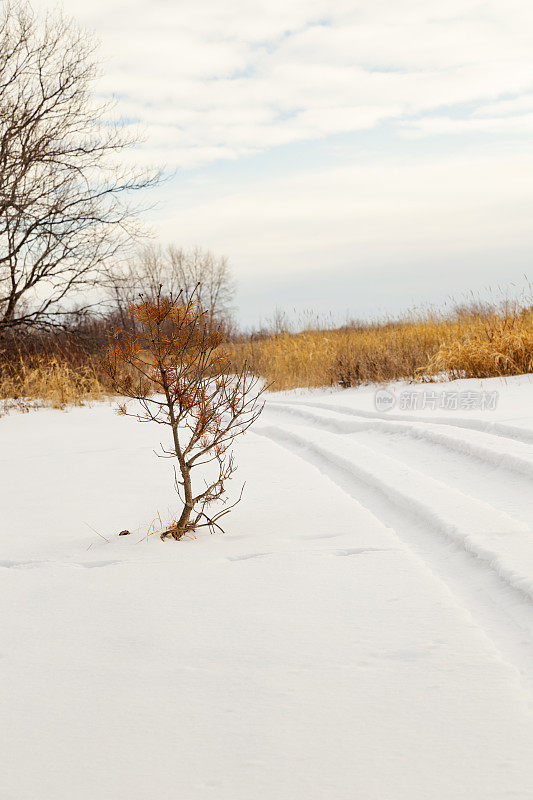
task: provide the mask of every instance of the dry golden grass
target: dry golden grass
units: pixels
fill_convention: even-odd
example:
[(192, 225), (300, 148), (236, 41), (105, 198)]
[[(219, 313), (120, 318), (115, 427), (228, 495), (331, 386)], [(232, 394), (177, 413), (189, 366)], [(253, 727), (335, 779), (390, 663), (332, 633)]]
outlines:
[[(403, 379), (419, 381), (443, 378), (506, 376), (533, 372), (533, 311), (507, 307), (466, 311), (449, 318), (436, 314), (414, 317), (403, 321), (334, 330), (308, 330), (301, 333), (282, 333), (227, 345), (235, 368), (242, 366), (244, 360), (276, 390), (333, 385), (354, 386), (363, 383), (377, 383)], [(0, 347), (0, 412), (15, 404), (24, 411), (36, 402), (57, 408), (103, 398), (115, 394), (101, 365), (100, 352), (83, 353), (67, 349), (43, 352), (2, 351)]]
[[(81, 405), (87, 402), (100, 400), (117, 394), (103, 366), (104, 356), (108, 349), (104, 340), (94, 352), (83, 352), (74, 346), (53, 350), (35, 352), (12, 349), (8, 351), (0, 349), (0, 412), (15, 408), (26, 412), (37, 405), (57, 408), (63, 408), (70, 405)], [(124, 368), (119, 371), (121, 375), (128, 371)]]
[(439, 349), (430, 361), (428, 370), (430, 374), (442, 372), (452, 379), (462, 377), (485, 378), (495, 376), (508, 376), (533, 372), (533, 310), (519, 312), (515, 310), (504, 313), (493, 313), (483, 319), (472, 319), (467, 327), (451, 339), (441, 343)]
[(533, 371), (533, 312), (507, 308), (463, 313), (452, 318), (431, 314), (401, 322), (335, 330), (310, 330), (297, 334), (281, 333), (262, 339), (236, 343), (232, 348), (233, 363), (238, 366), (245, 360), (277, 390), (330, 385), (352, 386), (364, 383), (399, 380), (431, 380), (437, 376), (450, 378), (514, 375)]
[(28, 356), (20, 355), (17, 360), (3, 363), (0, 367), (0, 398), (23, 401), (37, 400), (46, 405), (56, 408), (61, 408), (67, 405), (78, 405), (86, 401), (101, 399), (109, 392), (93, 359), (88, 358), (86, 363), (73, 365), (64, 359), (44, 354)]

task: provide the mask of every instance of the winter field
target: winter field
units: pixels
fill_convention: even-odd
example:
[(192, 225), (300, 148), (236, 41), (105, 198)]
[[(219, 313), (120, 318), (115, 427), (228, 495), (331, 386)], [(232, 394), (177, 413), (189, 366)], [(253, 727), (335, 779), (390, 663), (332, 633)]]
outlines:
[[(533, 785), (533, 375), (508, 379), (391, 386), (396, 405), (376, 409), (374, 388), (271, 393), (262, 417), (239, 444), (234, 493), (246, 480), (245, 498), (226, 519), (226, 533), (172, 543), (146, 534), (157, 513), (167, 520), (175, 508), (170, 462), (155, 457), (161, 430), (115, 415), (110, 404), (8, 415), (0, 419), (1, 578), (2, 796), (5, 800), (446, 800), (531, 799)], [(133, 535), (117, 537), (127, 527)]]

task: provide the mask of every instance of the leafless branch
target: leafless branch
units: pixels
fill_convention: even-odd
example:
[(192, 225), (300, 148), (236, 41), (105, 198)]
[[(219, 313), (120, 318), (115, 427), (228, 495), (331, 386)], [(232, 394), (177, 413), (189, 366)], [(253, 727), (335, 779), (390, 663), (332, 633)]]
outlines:
[[(162, 456), (175, 458), (175, 488), (183, 503), (180, 518), (161, 534), (163, 539), (172, 536), (175, 540), (198, 528), (221, 529), (219, 522), (241, 499), (230, 505), (225, 505), (226, 485), (236, 471), (232, 446), (236, 438), (245, 433), (262, 412), (261, 396), (264, 389), (261, 380), (250, 372), (246, 363), (236, 375), (229, 372), (230, 361), (222, 346), (223, 340), (220, 328), (214, 327), (209, 313), (202, 308), (194, 291), (189, 297), (181, 290), (176, 297), (165, 297), (159, 287), (154, 300), (143, 299), (129, 308), (137, 325), (115, 333), (104, 366), (119, 393), (141, 405), (129, 409), (125, 403), (117, 409), (122, 414), (168, 426), (171, 434), (171, 446), (162, 447)], [(214, 472), (201, 489), (194, 491), (191, 474), (194, 467), (214, 465)], [(215, 514), (207, 510), (219, 501), (226, 506)], [(150, 381), (151, 394), (143, 381)], [(133, 379), (133, 375), (140, 376), (140, 384)]]
[(26, 0), (10, 0), (0, 12), (0, 330), (40, 323), (52, 326), (61, 321), (68, 305), (80, 292), (102, 280), (103, 270), (129, 246), (139, 230), (138, 214), (127, 199), (131, 193), (152, 185), (161, 177), (154, 171), (124, 168), (119, 161), (121, 153), (137, 141), (123, 124), (111, 121), (109, 105), (96, 105), (91, 92), (98, 73), (95, 42), (92, 37), (58, 12), (38, 18)]

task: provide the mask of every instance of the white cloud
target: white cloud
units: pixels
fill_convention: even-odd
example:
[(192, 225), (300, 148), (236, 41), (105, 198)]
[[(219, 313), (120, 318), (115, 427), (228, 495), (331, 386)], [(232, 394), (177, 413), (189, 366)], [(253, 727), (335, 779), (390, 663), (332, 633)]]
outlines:
[(478, 116), (465, 119), (457, 119), (446, 117), (435, 117), (423, 119), (403, 124), (406, 134), (414, 136), (421, 136), (441, 134), (487, 133), (494, 134), (530, 134), (533, 130), (533, 112), (528, 114), (497, 116)]
[(251, 183), (236, 193), (212, 184), (198, 200), (178, 209), (170, 204), (158, 225), (162, 240), (176, 239), (186, 246), (202, 243), (218, 252), (229, 254), (241, 277), (263, 274), (310, 274), (332, 259), (339, 263), (365, 264), (404, 261), (414, 254), (425, 254), (430, 262), (434, 255), (454, 257), (458, 253), (482, 253), (494, 248), (511, 248), (518, 242), (532, 247), (531, 210), (533, 203), (533, 185), (528, 177), (533, 171), (533, 156), (501, 155), (496, 161), (492, 153), (477, 156), (449, 157), (437, 163), (429, 159), (415, 164), (347, 164), (342, 167)]
[(474, 113), (474, 117), (492, 117), (507, 116), (511, 117), (515, 115), (529, 112), (533, 112), (533, 94), (525, 94), (519, 97), (511, 99), (497, 101), (497, 102), (480, 106)]
[[(519, 266), (528, 266), (533, 240), (531, 229), (533, 150), (530, 144), (533, 127), (533, 3), (521, 0), (178, 0), (64, 0), (66, 11), (94, 29), (102, 42), (103, 72), (99, 93), (118, 97), (118, 113), (145, 130), (146, 144), (130, 158), (178, 168), (178, 180), (161, 185), (155, 198), (165, 200), (151, 215), (161, 239), (187, 246), (198, 244), (229, 256), (243, 290), (248, 322), (291, 297), (304, 297), (310, 305), (366, 312), (377, 302), (397, 308), (417, 300), (512, 276)], [(360, 137), (344, 137), (327, 148), (307, 147), (298, 166), (291, 163), (296, 147), (279, 150), (263, 159), (238, 160), (278, 147), (364, 130)], [(207, 166), (191, 175), (185, 169), (200, 165)], [(264, 177), (271, 167), (280, 178)], [(55, 4), (55, 0), (36, 0), (44, 6)], [(371, 131), (385, 122), (373, 141)]]
[[(233, 158), (279, 145), (365, 129), (389, 118), (401, 123), (412, 117), (448, 105), (463, 103), (476, 107), (496, 102), (503, 95), (521, 95), (532, 88), (533, 6), (526, 0), (491, 0), (482, 4), (474, 0), (364, 0), (306, 0), (233, 0), (224, 4), (217, 0), (126, 0), (86, 2), (66, 0), (64, 8), (99, 33), (106, 67), (100, 91), (120, 97), (119, 112), (140, 119), (147, 131), (149, 152), (172, 166), (190, 166), (222, 158)], [(483, 130), (518, 130), (513, 119), (498, 126), (485, 125)], [(436, 122), (417, 124), (418, 133), (434, 133)]]
[(433, 157), (383, 163), (346, 163), (341, 167), (252, 181), (237, 191), (214, 178), (199, 187), (183, 188), (174, 202), (170, 199), (160, 212), (156, 231), (163, 242), (176, 241), (185, 246), (200, 245), (229, 256), (240, 288), (240, 315), (251, 326), (279, 305), (289, 310), (311, 308), (323, 313), (370, 315), (387, 311), (394, 313), (421, 301), (442, 302), (450, 295), (460, 299), (461, 293), (515, 280), (521, 283), (530, 263), (533, 240), (531, 224), (533, 155), (492, 151), (477, 155), (449, 156), (436, 162)]

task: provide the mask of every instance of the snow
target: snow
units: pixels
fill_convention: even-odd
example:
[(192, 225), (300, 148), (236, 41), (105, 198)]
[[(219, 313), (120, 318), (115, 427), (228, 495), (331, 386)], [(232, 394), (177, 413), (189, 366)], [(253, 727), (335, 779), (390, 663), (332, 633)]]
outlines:
[[(388, 387), (397, 398), (407, 391), (499, 392), (497, 406), (490, 409), (375, 409), (374, 387), (270, 394), (264, 415), (240, 443), (234, 493), (246, 479), (245, 499), (227, 519), (227, 533), (174, 543), (143, 535), (158, 513), (167, 520), (176, 506), (169, 460), (156, 458), (161, 429), (115, 416), (110, 405), (6, 415), (0, 421), (0, 576), (2, 580), (0, 667), (2, 694), (2, 797), (8, 800), (175, 800), (355, 800), (475, 800), (532, 797), (533, 780), (533, 375), (514, 379)], [(134, 535), (117, 537), (127, 527)]]

